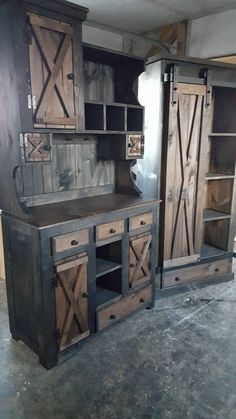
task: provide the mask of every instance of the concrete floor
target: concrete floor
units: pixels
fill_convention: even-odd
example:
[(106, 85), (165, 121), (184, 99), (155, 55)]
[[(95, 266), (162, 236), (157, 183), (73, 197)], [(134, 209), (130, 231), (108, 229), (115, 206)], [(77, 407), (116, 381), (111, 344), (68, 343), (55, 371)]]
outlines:
[(0, 286), (0, 419), (36, 419), (41, 418), (72, 419), (76, 418), (127, 419), (135, 418), (176, 419), (236, 419), (236, 280), (198, 289), (191, 287), (184, 293), (160, 299), (153, 310), (146, 310), (136, 314), (119, 324), (90, 339), (58, 367), (48, 372), (39, 365), (37, 357), (21, 342), (15, 342), (10, 338), (4, 285)]

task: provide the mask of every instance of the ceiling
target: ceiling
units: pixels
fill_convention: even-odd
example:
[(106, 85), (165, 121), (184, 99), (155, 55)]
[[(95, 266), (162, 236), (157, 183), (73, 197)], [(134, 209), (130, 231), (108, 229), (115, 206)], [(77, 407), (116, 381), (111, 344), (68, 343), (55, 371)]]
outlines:
[(183, 20), (204, 16), (226, 10), (236, 8), (236, 0), (148, 0), (67, 0), (87, 7), (90, 9), (88, 20), (107, 25), (120, 30), (132, 33), (139, 34), (154, 30), (171, 23)]

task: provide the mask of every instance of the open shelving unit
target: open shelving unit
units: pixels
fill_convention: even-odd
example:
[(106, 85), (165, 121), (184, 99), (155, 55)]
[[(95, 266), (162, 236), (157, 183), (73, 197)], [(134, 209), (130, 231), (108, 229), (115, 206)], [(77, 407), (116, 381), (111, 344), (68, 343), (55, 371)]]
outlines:
[(139, 104), (135, 90), (135, 83), (138, 77), (144, 69), (144, 60), (137, 57), (126, 54), (116, 53), (106, 49), (84, 44), (83, 50), (84, 58), (85, 105), (85, 131), (88, 132), (92, 131), (97, 133), (124, 134), (128, 132), (142, 133), (143, 129), (144, 108)]
[(229, 238), (232, 233), (232, 218), (234, 210), (233, 206), (235, 191), (235, 167), (236, 145), (236, 125), (235, 118), (232, 117), (236, 95), (235, 89), (216, 87), (213, 91), (213, 102), (214, 106), (212, 126), (212, 131), (209, 135), (208, 146), (208, 153), (209, 158), (207, 172), (205, 176), (206, 186), (206, 193), (205, 208), (203, 211), (203, 232), (203, 242), (201, 252), (201, 257), (221, 256), (232, 250), (229, 247)]
[(97, 308), (107, 303), (110, 304), (114, 300), (121, 298), (122, 290), (122, 240), (119, 240), (97, 247), (96, 252), (96, 306)]

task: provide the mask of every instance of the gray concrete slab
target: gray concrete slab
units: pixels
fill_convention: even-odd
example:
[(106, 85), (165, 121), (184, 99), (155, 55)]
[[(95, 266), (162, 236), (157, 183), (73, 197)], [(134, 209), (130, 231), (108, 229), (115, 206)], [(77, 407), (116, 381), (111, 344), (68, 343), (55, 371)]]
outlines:
[(236, 413), (236, 280), (202, 288), (160, 299), (154, 309), (136, 313), (121, 323), (88, 340), (76, 352), (72, 351), (64, 362), (52, 370), (46, 371), (38, 363), (37, 357), (21, 342), (16, 342), (11, 339), (8, 328), (8, 317), (4, 285), (0, 285), (0, 419), (21, 419), (56, 418), (60, 419), (93, 418), (136, 419), (140, 418), (171, 419), (236, 419)]

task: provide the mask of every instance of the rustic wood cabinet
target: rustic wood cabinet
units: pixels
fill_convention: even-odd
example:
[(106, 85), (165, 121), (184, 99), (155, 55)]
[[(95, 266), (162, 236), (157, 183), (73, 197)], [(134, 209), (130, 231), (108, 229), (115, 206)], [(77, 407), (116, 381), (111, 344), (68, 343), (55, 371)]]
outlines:
[(144, 69), (144, 59), (82, 44), (81, 34), (82, 22), (87, 17), (87, 9), (63, 0), (10, 0), (0, 4), (0, 34), (3, 41), (0, 45), (0, 80), (4, 81), (0, 90), (0, 101), (3, 112), (0, 122), (0, 168), (0, 199), (3, 212), (3, 222), (7, 291), (10, 327), (13, 338), (22, 340), (38, 354), (40, 363), (48, 369), (56, 365), (61, 352), (137, 310), (154, 306), (157, 259), (157, 227), (158, 199), (143, 199), (141, 190), (137, 187), (134, 169), (138, 159), (142, 159), (144, 152), (143, 121), (144, 111), (133, 88), (135, 82)]
[(145, 107), (145, 150), (144, 159), (138, 162), (137, 184), (144, 192), (144, 197), (161, 198), (163, 202), (160, 218), (159, 257), (159, 287), (163, 289), (200, 280), (232, 279), (232, 261), (233, 241), (236, 231), (235, 171), (236, 153), (234, 106), (236, 98), (236, 67), (199, 59), (164, 55), (150, 59), (140, 80), (140, 101)]

